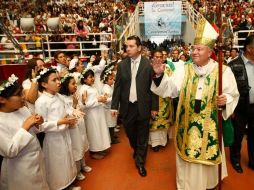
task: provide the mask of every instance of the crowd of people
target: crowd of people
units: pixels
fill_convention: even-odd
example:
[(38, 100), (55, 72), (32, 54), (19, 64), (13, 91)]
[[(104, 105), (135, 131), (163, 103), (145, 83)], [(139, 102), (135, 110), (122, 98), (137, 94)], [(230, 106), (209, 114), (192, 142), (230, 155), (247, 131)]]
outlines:
[(3, 1), (0, 6), (1, 13), (1, 17), (4, 18), (5, 23), (9, 28), (10, 32), (16, 27), (22, 29), (20, 23), (20, 18), (34, 18), (34, 23), (36, 31), (43, 33), (47, 32), (51, 29), (47, 27), (47, 19), (54, 17), (60, 17), (60, 24), (58, 32), (66, 32), (70, 33), (74, 31), (76, 25), (79, 20), (82, 20), (90, 27), (96, 26), (101, 28), (103, 26), (108, 25), (112, 26), (111, 22), (115, 19), (119, 18), (123, 12), (133, 11), (131, 1), (120, 1), (116, 3), (112, 0), (106, 2), (95, 1), (91, 2), (87, 1), (66, 1), (66, 3), (58, 3), (53, 1), (39, 5), (32, 1), (31, 2), (21, 1)]
[[(197, 40), (191, 48), (191, 61), (182, 60), (180, 54), (188, 55), (190, 49), (186, 47), (180, 49), (174, 49), (169, 54), (164, 50), (156, 50), (149, 56), (147, 49), (143, 48), (140, 39), (136, 36), (131, 36), (127, 39), (126, 52), (119, 57), (115, 56), (110, 60), (107, 51), (103, 51), (100, 59), (93, 55), (85, 68), (80, 58), (74, 57), (69, 63), (63, 51), (56, 52), (55, 59), (57, 63), (56, 67), (45, 68), (43, 60), (39, 59), (31, 59), (28, 64), (29, 68), (26, 78), (23, 82), (23, 94), (17, 82), (17, 78), (13, 75), (1, 85), (0, 97), (1, 139), (5, 139), (1, 145), (1, 154), (4, 158), (1, 170), (1, 188), (15, 189), (17, 184), (19, 188), (27, 189), (40, 186), (44, 189), (55, 189), (64, 188), (81, 189), (71, 186), (74, 179), (83, 180), (85, 177), (83, 172), (90, 172), (91, 168), (87, 166), (84, 158), (85, 152), (89, 150), (89, 155), (94, 159), (101, 159), (114, 152), (109, 152), (110, 146), (119, 142), (115, 134), (115, 129), (117, 125), (117, 114), (121, 114), (123, 125), (133, 151), (133, 157), (139, 173), (142, 177), (146, 176), (145, 162), (149, 143), (155, 153), (167, 144), (168, 134), (172, 126), (176, 127), (175, 141), (179, 143), (177, 147), (177, 188), (181, 189), (184, 186), (192, 189), (199, 184), (198, 189), (214, 188), (218, 183), (217, 170), (218, 164), (222, 162), (223, 177), (227, 177), (224, 149), (220, 149), (218, 143), (218, 132), (216, 128), (216, 120), (213, 116), (216, 112), (217, 106), (224, 107), (223, 114), (224, 119), (228, 119), (234, 112), (233, 122), (235, 130), (235, 142), (230, 148), (231, 163), (237, 172), (242, 173), (240, 158), (241, 143), (246, 123), (248, 127), (249, 168), (253, 168), (253, 143), (250, 137), (253, 133), (252, 129), (251, 116), (253, 112), (253, 93), (240, 79), (244, 76), (246, 81), (252, 88), (251, 75), (253, 67), (252, 60), (253, 54), (251, 50), (254, 40), (253, 36), (249, 36), (245, 42), (243, 54), (230, 61), (223, 74), (223, 95), (215, 97), (217, 88), (213, 88), (216, 82), (216, 69), (217, 62), (210, 58), (215, 41), (212, 37), (213, 44)], [(45, 170), (24, 183), (22, 174), (13, 184), (4, 171), (11, 170), (16, 173), (31, 170), (38, 165)], [(249, 60), (246, 64), (246, 73), (239, 77), (239, 64), (245, 60)], [(209, 85), (203, 89), (206, 97), (201, 92), (191, 91), (194, 85), (197, 89), (202, 89), (202, 85)], [(11, 136), (6, 135), (6, 129), (13, 131)], [(39, 132), (44, 132), (44, 137), (35, 135)], [(28, 164), (21, 160), (32, 159)], [(207, 137), (214, 144), (203, 144), (208, 142)], [(201, 102), (207, 97), (209, 98), (205, 104)], [(238, 104), (238, 88), (240, 93), (240, 100)], [(203, 130), (208, 131), (207, 135), (202, 135)], [(210, 84), (205, 82), (206, 80), (215, 82)], [(38, 157), (31, 156), (35, 151)], [(10, 157), (13, 162), (6, 162)], [(60, 167), (64, 172), (57, 172)], [(193, 101), (195, 105), (188, 107)], [(249, 108), (243, 113), (245, 106)], [(16, 124), (12, 124), (14, 117)], [(204, 147), (208, 151), (201, 151)], [(211, 92), (205, 89), (214, 89)], [(96, 118), (99, 112), (100, 119)], [(214, 105), (212, 111), (210, 104)], [(186, 68), (190, 73), (186, 74)], [(186, 175), (180, 175), (183, 171)], [(188, 92), (197, 93), (192, 95)], [(202, 181), (196, 183), (197, 179)], [(20, 166), (24, 170), (19, 170)], [(32, 182), (37, 179), (37, 183)]]
[[(5, 1), (0, 5), (2, 19), (5, 24), (13, 34), (19, 34), (23, 33), (20, 23), (20, 18), (34, 18), (35, 27), (33, 32), (29, 32), (24, 36), (17, 37), (18, 41), (22, 43), (21, 47), (23, 51), (31, 50), (35, 53), (26, 53), (26, 58), (31, 57), (35, 54), (42, 54), (42, 51), (36, 51), (49, 48), (45, 45), (41, 45), (44, 40), (60, 42), (61, 43), (50, 44), (50, 49), (70, 49), (71, 53), (76, 53), (74, 49), (85, 48), (84, 54), (87, 56), (94, 54), (95, 49), (99, 50), (103, 46), (109, 47), (110, 43), (99, 43), (99, 41), (112, 41), (123, 32), (124, 27), (126, 23), (121, 22), (116, 20), (124, 15), (124, 20), (126, 20), (131, 12), (135, 9), (136, 1), (122, 1), (116, 2), (112, 0), (106, 3), (98, 1), (91, 2), (87, 1), (79, 1), (79, 5), (76, 1), (59, 4), (53, 1), (39, 5), (32, 2), (18, 1), (19, 2)], [(247, 1), (237, 1), (233, 0), (224, 2), (222, 8), (222, 24), (224, 36), (224, 49), (230, 51), (233, 47), (233, 32), (240, 30), (251, 30), (253, 26), (252, 18), (253, 16), (252, 10), (253, 4)], [(206, 1), (198, 0), (196, 1), (190, 1), (197, 10), (211, 23), (218, 26), (218, 1)], [(54, 17), (59, 17), (59, 29), (51, 31), (47, 24), (47, 20)], [(172, 41), (166, 40), (160, 46), (167, 50), (174, 45)], [(14, 50), (13, 44), (6, 44), (0, 47), (3, 50)], [(11, 41), (5, 36), (1, 38), (1, 43), (7, 43)], [(52, 33), (47, 39), (39, 34), (48, 32)], [(238, 38), (246, 38), (249, 32), (239, 34)], [(239, 45), (243, 45), (243, 41), (239, 40)], [(7, 61), (7, 63), (12, 63), (14, 59)], [(77, 42), (83, 41), (82, 46)], [(74, 34), (72, 35), (58, 35), (60, 34)], [(89, 35), (95, 33), (97, 35)], [(108, 35), (103, 33), (110, 33)], [(150, 50), (156, 48), (152, 47)], [(1, 62), (6, 63), (6, 61)]]
[[(221, 2), (221, 10), (222, 24), (224, 40), (225, 47), (229, 47), (232, 48), (233, 43), (233, 33), (242, 30), (253, 30), (254, 19), (253, 15), (254, 7), (253, 1), (230, 0)], [(211, 1), (195, 0), (197, 1), (192, 1), (194, 8), (202, 14), (210, 23), (218, 26), (219, 22), (219, 12), (220, 14), (219, 7), (219, 1)], [(238, 34), (238, 38), (244, 38), (236, 42), (243, 47), (243, 39), (247, 37), (250, 34), (247, 32)]]
[[(111, 0), (106, 2), (96, 1), (92, 2), (86, 1), (76, 1), (59, 4), (53, 1), (46, 4), (41, 4), (41, 6), (32, 2), (27, 3), (26, 1), (7, 1), (9, 2), (4, 1), (0, 6), (1, 17), (2, 21), (12, 34), (16, 35), (24, 34), (24, 35), (16, 37), (20, 44), (22, 49), (27, 55), (27, 57), (36, 54), (42, 54), (43, 49), (48, 49), (47, 45), (42, 45), (42, 41), (57, 42), (61, 42), (63, 43), (50, 44), (50, 49), (81, 49), (81, 45), (77, 42), (82, 41), (82, 48), (87, 50), (85, 54), (88, 56), (92, 55), (90, 49), (99, 49), (101, 45), (111, 46), (109, 42), (104, 42), (100, 43), (100, 41), (113, 41), (123, 30), (126, 25), (128, 18), (135, 8), (131, 1), (122, 1), (116, 2)], [(27, 29), (21, 26), (21, 18), (34, 18), (34, 27)], [(59, 17), (58, 27), (53, 29), (48, 26), (47, 22), (49, 18)], [(0, 49), (5, 50), (13, 50), (14, 46), (11, 44), (3, 44)], [(1, 39), (1, 43), (10, 43), (11, 41), (5, 35)], [(27, 50), (41, 50), (28, 53)], [(51, 34), (47, 36), (41, 35), (46, 33)], [(125, 23), (121, 21), (125, 19)], [(12, 63), (12, 60), (7, 62)]]

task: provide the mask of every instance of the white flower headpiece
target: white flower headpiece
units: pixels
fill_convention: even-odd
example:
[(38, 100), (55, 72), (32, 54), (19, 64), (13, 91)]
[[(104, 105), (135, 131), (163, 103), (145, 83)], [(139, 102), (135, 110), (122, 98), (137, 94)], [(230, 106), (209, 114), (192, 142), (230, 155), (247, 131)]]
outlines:
[(36, 77), (37, 82), (43, 75), (44, 75), (50, 71), (55, 71), (56, 73), (57, 70), (55, 66), (52, 66), (48, 68), (43, 68)]
[(109, 75), (113, 74), (114, 65), (111, 66), (104, 71), (103, 76), (101, 80), (104, 82), (105, 82), (105, 81), (108, 76)]
[(82, 75), (83, 75), (90, 70), (94, 72), (94, 71), (91, 67), (87, 67), (83, 70)]
[(77, 58), (75, 58), (71, 60), (69, 64), (69, 70), (71, 70), (76, 67), (76, 66), (79, 61)]
[[(61, 83), (63, 83), (67, 78), (71, 77), (75, 78), (75, 74), (73, 73), (69, 73), (65, 75), (63, 75), (65, 76), (61, 78)], [(82, 74), (81, 76), (83, 77)], [(80, 78), (81, 78), (81, 77), (80, 76)]]
[(18, 80), (18, 76), (17, 78), (13, 73), (8, 79), (8, 80), (3, 82), (0, 86), (0, 94), (7, 88), (13, 85), (14, 85), (14, 83)]

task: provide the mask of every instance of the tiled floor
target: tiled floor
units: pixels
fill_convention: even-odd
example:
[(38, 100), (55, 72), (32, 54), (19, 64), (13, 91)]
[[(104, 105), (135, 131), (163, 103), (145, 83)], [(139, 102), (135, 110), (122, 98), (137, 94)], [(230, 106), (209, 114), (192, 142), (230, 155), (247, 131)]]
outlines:
[[(121, 143), (112, 146), (110, 154), (102, 160), (93, 160), (87, 155), (86, 159), (88, 165), (92, 167), (93, 171), (90, 173), (86, 174), (86, 179), (81, 182), (77, 182), (82, 188), (82, 190), (176, 190), (175, 177), (176, 173), (175, 162), (175, 151), (172, 139), (169, 143), (166, 148), (162, 149), (158, 152), (154, 152), (149, 148), (146, 166), (147, 172), (148, 173), (147, 177), (140, 177), (135, 167), (132, 157), (132, 152), (128, 143), (128, 141), (122, 129), (119, 134)], [(229, 162), (229, 153), (226, 147), (228, 174), (230, 175), (222, 182), (222, 190), (254, 190), (254, 171), (249, 169), (247, 166), (248, 156), (247, 158), (246, 141), (243, 145), (242, 166), (245, 173), (239, 174), (234, 171)]]

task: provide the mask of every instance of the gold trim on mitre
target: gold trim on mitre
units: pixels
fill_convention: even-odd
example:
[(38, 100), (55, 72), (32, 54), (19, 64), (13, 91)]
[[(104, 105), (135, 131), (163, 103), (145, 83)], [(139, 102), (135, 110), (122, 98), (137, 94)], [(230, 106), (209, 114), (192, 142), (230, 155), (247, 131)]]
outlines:
[(215, 43), (218, 36), (218, 34), (208, 21), (204, 18), (203, 18), (198, 21), (197, 26), (196, 33), (194, 41), (194, 45), (203, 45), (207, 46), (212, 49), (213, 48)]

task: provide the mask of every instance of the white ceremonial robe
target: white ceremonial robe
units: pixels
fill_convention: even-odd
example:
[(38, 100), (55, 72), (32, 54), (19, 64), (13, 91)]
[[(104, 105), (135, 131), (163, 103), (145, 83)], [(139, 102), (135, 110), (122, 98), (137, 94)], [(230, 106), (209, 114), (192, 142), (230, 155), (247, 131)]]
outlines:
[[(198, 164), (185, 161), (178, 155), (176, 161), (177, 172), (176, 181), (178, 190), (205, 190), (210, 188), (214, 188), (218, 183), (218, 166), (219, 165), (209, 166), (202, 164)], [(158, 88), (153, 81), (152, 83), (151, 90), (156, 94), (162, 97), (171, 97), (173, 98), (179, 96), (182, 85), (184, 79), (185, 73), (184, 67), (175, 71), (171, 77), (164, 75), (160, 84)], [(224, 70), (222, 78), (223, 82), (222, 87), (222, 94), (226, 95), (227, 99), (226, 108), (222, 111), (222, 115), (225, 120), (228, 119), (233, 112), (238, 102), (239, 94), (235, 78), (230, 68), (228, 67)], [(224, 147), (222, 147), (222, 179), (227, 176), (226, 160), (225, 158)], [(218, 63), (211, 60), (205, 67), (208, 75), (213, 69), (213, 68), (218, 67)], [(194, 72), (199, 72), (195, 68), (193, 64)]]
[(44, 156), (37, 138), (35, 134), (39, 131), (34, 127), (33, 127), (28, 131), (22, 128), (23, 123), (31, 114), (27, 108), (23, 107), (16, 111), (10, 113), (6, 113), (0, 112), (0, 154), (4, 157), (1, 170), (1, 174), (0, 189), (3, 190), (48, 190), (49, 188), (46, 179), (45, 165), (44, 160)]
[[(85, 153), (88, 149), (89, 148), (88, 143), (85, 124), (84, 117), (80, 117), (82, 118), (78, 118), (78, 120), (76, 126), (69, 129), (72, 143), (73, 156), (75, 161), (77, 161), (81, 160), (84, 156)], [(72, 107), (73, 103), (73, 96), (67, 96), (63, 95), (64, 101), (65, 101), (65, 105), (67, 108), (67, 113), (72, 116), (74, 108)]]
[(150, 131), (149, 134), (149, 141), (148, 143), (153, 147), (159, 146), (159, 145), (163, 146), (167, 146), (166, 145), (168, 141), (167, 139), (168, 129), (158, 129), (154, 131)]
[(108, 149), (110, 146), (110, 139), (108, 127), (107, 127), (104, 109), (101, 103), (98, 102), (97, 98), (99, 94), (96, 88), (92, 86), (89, 86), (84, 84), (80, 89), (79, 94), (79, 98), (80, 96), (81, 98), (83, 93), (87, 92), (87, 98), (85, 108), (85, 114), (86, 112), (85, 120), (87, 131), (87, 135), (89, 143), (89, 147), (90, 151), (95, 151), (93, 152), (102, 151)]
[(66, 109), (63, 97), (58, 94), (54, 95), (44, 92), (40, 96), (35, 103), (35, 113), (42, 115), (44, 119), (44, 123), (42, 124), (42, 128), (45, 133), (45, 138), (43, 144), (43, 150), (45, 157), (47, 179), (50, 189), (54, 190), (66, 188), (68, 186), (75, 180), (77, 172), (75, 162), (73, 156), (72, 146), (69, 129), (69, 125), (57, 125), (58, 120), (62, 118), (66, 115)]
[(181, 69), (185, 69), (183, 68), (185, 64), (185, 62), (181, 60), (177, 61), (179, 62), (172, 62), (174, 65), (175, 66), (175, 70)]
[(117, 125), (117, 117), (113, 117), (111, 113), (111, 106), (113, 91), (113, 86), (109, 86), (108, 84), (104, 84), (102, 88), (101, 94), (103, 95), (106, 94), (108, 95), (107, 102), (107, 103), (103, 105), (106, 118), (107, 125), (109, 128), (114, 127)]
[[(212, 189), (216, 187), (218, 183), (218, 165), (214, 166), (192, 163), (185, 161), (177, 154), (176, 155), (176, 160), (177, 174), (176, 179), (177, 189), (180, 190), (201, 190)], [(223, 145), (222, 152), (222, 172), (221, 179), (223, 179), (228, 176), (226, 162), (224, 147)]]

